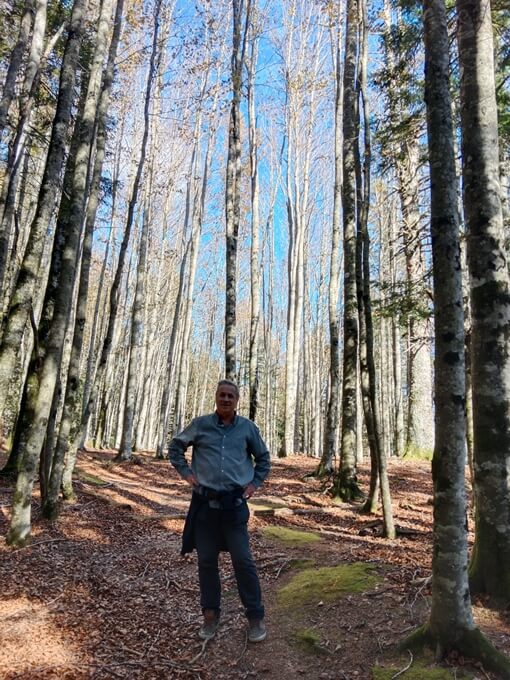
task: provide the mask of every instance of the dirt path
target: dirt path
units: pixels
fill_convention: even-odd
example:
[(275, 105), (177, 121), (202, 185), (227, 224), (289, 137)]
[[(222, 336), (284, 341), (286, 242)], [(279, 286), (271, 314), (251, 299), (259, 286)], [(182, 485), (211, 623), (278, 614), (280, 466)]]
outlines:
[[(247, 645), (245, 623), (227, 556), (222, 556), (221, 567), (224, 596), (221, 628), (215, 640), (205, 645), (196, 638), (200, 616), (195, 557), (180, 558), (180, 536), (189, 493), (166, 464), (142, 455), (142, 465), (111, 466), (112, 453), (84, 454), (80, 459), (76, 503), (65, 507), (59, 522), (53, 527), (40, 519), (36, 503), (32, 545), (16, 552), (0, 544), (0, 577), (3, 597), (0, 606), (0, 677), (6, 680), (108, 678), (191, 678), (229, 680), (236, 678), (362, 680), (391, 677), (411, 662), (406, 654), (389, 661), (388, 651), (426, 618), (431, 544), (430, 474), (429, 464), (394, 462), (391, 469), (396, 521), (407, 533), (390, 543), (379, 537), (372, 517), (361, 516), (355, 506), (332, 506), (318, 481), (303, 478), (315, 462), (301, 457), (275, 462), (271, 478), (252, 506), (250, 528), (267, 607), (268, 638), (263, 644)], [(329, 602), (327, 592), (290, 607), (281, 602), (281, 589), (301, 572), (294, 562), (315, 569), (355, 563), (369, 563), (378, 582)], [(510, 652), (509, 620), (478, 605), (475, 611), (479, 625), (503, 651)], [(265, 533), (272, 527), (311, 532), (319, 538), (310, 543), (286, 542)], [(9, 512), (10, 490), (0, 481), (1, 531), (5, 535)], [(385, 675), (373, 670), (380, 662), (394, 668)], [(471, 677), (490, 678), (483, 670), (471, 669)], [(417, 671), (414, 659), (410, 670)]]

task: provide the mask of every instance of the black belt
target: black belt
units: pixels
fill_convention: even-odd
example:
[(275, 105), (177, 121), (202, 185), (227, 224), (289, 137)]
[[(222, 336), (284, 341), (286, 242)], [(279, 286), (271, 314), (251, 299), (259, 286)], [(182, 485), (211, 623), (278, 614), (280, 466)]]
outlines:
[(235, 496), (242, 496), (244, 491), (243, 487), (237, 487), (234, 489), (227, 491), (218, 491), (214, 489), (202, 485), (193, 488), (194, 492), (200, 496), (208, 500), (218, 500), (228, 495)]
[(209, 500), (215, 500), (221, 497), (222, 493), (210, 488), (202, 486), (194, 487), (194, 492), (203, 497)]

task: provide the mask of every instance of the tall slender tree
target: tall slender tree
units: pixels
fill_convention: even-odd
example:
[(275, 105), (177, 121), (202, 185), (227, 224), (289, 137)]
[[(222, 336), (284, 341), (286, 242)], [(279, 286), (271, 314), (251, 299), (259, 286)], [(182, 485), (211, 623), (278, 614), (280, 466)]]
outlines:
[(237, 370), (236, 359), (236, 298), (238, 241), (240, 214), (241, 170), (241, 118), (240, 107), (242, 92), (242, 75), (247, 35), (250, 18), (251, 0), (232, 0), (233, 35), (231, 61), (232, 97), (230, 108), (228, 143), (228, 151), (225, 190), (226, 246), (225, 353), (225, 375), (231, 379), (235, 379)]
[(462, 134), (463, 200), (467, 231), (467, 249), (471, 294), (471, 368), (473, 403), (474, 445), (474, 481), (476, 517), (475, 543), (470, 570), (471, 588), (506, 602), (510, 599), (510, 356), (508, 348), (510, 328), (510, 281), (505, 243), (500, 184), (497, 106), (495, 88), (491, 4), (488, 0), (457, 0), (458, 40), (461, 74), (461, 112)]
[(339, 296), (340, 260), (342, 205), (342, 140), (343, 92), (342, 69), (342, 15), (338, 9), (332, 32), (332, 41), (335, 70), (334, 159), (333, 219), (332, 228), (328, 304), (330, 347), (329, 396), (326, 414), (323, 451), (317, 471), (318, 476), (332, 472), (334, 458), (337, 452), (338, 438), (340, 383), (340, 322), (338, 306)]
[[(80, 416), (79, 410), (81, 391), (80, 364), (86, 320), (94, 229), (99, 200), (100, 181), (105, 156), (107, 116), (114, 74), (114, 68), (121, 31), (123, 7), (123, 0), (117, 0), (112, 37), (109, 50), (108, 60), (103, 80), (97, 118), (96, 150), (86, 217), (85, 231), (82, 247), (82, 257), (73, 338), (66, 385), (63, 397), (63, 410), (52, 460), (47, 494), (43, 501), (43, 514), (53, 520), (58, 512), (58, 497), (62, 481), (65, 459), (70, 441), (74, 439), (75, 432)], [(73, 468), (72, 461), (68, 461), (68, 467)]]
[(74, 102), (74, 91), (78, 67), (79, 53), (83, 32), (85, 9), (85, 0), (75, 0), (72, 12), (61, 69), (57, 103), (43, 177), (39, 192), (36, 211), (31, 226), (27, 245), (11, 302), (7, 313), (3, 321), (3, 331), (0, 347), (0, 422), (3, 418), (5, 409), (16, 412), (19, 401), (19, 394), (12, 392), (11, 385), (19, 386), (21, 381), (17, 378), (17, 372), (21, 371), (19, 355), (23, 337), (28, 325), (35, 326), (35, 313), (40, 265), (46, 241), (48, 226), (52, 221), (55, 203), (60, 195), (61, 185), (61, 174), (68, 143), (68, 136)]
[(360, 8), (358, 0), (349, 0), (347, 7), (347, 15), (343, 85), (343, 183), (342, 188), (343, 222), (344, 282), (343, 326), (344, 330), (341, 417), (341, 435), (340, 468), (335, 477), (333, 488), (334, 493), (347, 501), (361, 495), (356, 476), (357, 396), (358, 328), (357, 292), (356, 287), (356, 235), (357, 213), (356, 176), (356, 161), (355, 148), (358, 142), (357, 110), (358, 102), (357, 73), (359, 38), (359, 12)]
[(104, 1), (98, 21), (96, 37), (83, 113), (77, 124), (76, 153), (69, 156), (68, 163), (72, 163), (71, 195), (63, 193), (55, 233), (55, 239), (41, 323), (38, 329), (32, 364), (27, 381), (30, 386), (30, 394), (19, 417), (26, 425), (12, 447), (19, 447), (19, 466), (13, 510), (7, 541), (17, 545), (23, 544), (30, 535), (30, 500), (35, 474), (47, 429), (49, 415), (59, 375), (65, 336), (72, 310), (73, 293), (79, 260), (79, 250), (88, 190), (89, 168), (94, 135), (95, 121), (100, 94), (104, 62), (108, 47), (112, 14), (111, 0)]

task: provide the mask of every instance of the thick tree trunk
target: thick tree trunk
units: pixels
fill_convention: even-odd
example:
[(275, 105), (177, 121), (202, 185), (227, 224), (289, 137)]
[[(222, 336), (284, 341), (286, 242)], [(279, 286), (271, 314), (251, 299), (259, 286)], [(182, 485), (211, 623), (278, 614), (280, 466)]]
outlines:
[(45, 435), (53, 397), (59, 374), (65, 335), (70, 316), (87, 192), (89, 166), (94, 130), (94, 126), (99, 98), (104, 58), (107, 50), (111, 12), (111, 4), (109, 11), (100, 16), (83, 114), (78, 123), (76, 156), (74, 162), (70, 195), (63, 194), (55, 232), (55, 239), (42, 319), (38, 332), (39, 351), (36, 346), (30, 379), (38, 383), (32, 398), (27, 404), (25, 413), (20, 414), (27, 424), (20, 446), (20, 463), (11, 523), (7, 539), (9, 543), (19, 545), (24, 543), (30, 535), (30, 496), (34, 479), (33, 473), (38, 464)]
[(476, 503), (475, 543), (470, 570), (470, 584), (475, 592), (487, 594), (506, 603), (510, 598), (510, 356), (508, 350), (510, 327), (510, 282), (505, 248), (500, 186), (497, 108), (495, 92), (491, 8), (489, 0), (457, 0), (459, 53), (461, 69), (461, 106), (464, 209), (467, 227), (467, 249), (471, 288), (471, 350), (474, 436), (474, 483)]
[(46, 241), (48, 226), (51, 222), (56, 200), (61, 189), (61, 173), (67, 146), (68, 135), (74, 98), (74, 91), (85, 8), (85, 0), (75, 0), (61, 70), (58, 99), (47, 157), (35, 215), (30, 230), (29, 238), (18, 277), (15, 290), (4, 323), (4, 328), (0, 350), (0, 421), (6, 408), (17, 408), (18, 394), (13, 397), (9, 385), (18, 383), (15, 373), (19, 368), (19, 352), (26, 327), (34, 313), (36, 291), (39, 280), (39, 268)]
[(435, 321), (435, 442), (433, 464), (434, 502), (434, 546), (432, 562), (432, 601), (429, 622), (403, 644), (407, 647), (431, 643), (439, 657), (452, 650), (482, 661), (487, 668), (498, 671), (498, 677), (510, 678), (510, 665), (483, 637), (473, 623), (467, 572), (467, 550), (465, 476), (465, 391), (463, 310), (454, 149), (449, 86), (449, 56), (446, 12), (444, 0), (424, 0), (427, 124), (428, 132), (431, 194), (431, 225), (434, 283)]
[[(70, 359), (64, 398), (64, 406), (54, 453), (48, 487), (43, 504), (43, 514), (52, 520), (57, 516), (58, 508), (57, 502), (63, 475), (65, 459), (69, 444), (77, 434), (73, 430), (79, 421), (80, 413), (80, 362), (86, 321), (90, 270), (94, 228), (99, 200), (100, 182), (106, 147), (106, 130), (107, 116), (114, 73), (115, 60), (120, 36), (123, 7), (123, 0), (118, 0), (116, 9), (112, 39), (110, 45), (107, 67), (104, 75), (97, 117), (96, 152), (87, 210), (85, 232), (82, 247), (82, 257), (76, 314)], [(103, 5), (104, 20), (110, 22), (111, 3), (106, 1)], [(75, 461), (67, 461), (71, 466), (69, 476), (71, 480)]]

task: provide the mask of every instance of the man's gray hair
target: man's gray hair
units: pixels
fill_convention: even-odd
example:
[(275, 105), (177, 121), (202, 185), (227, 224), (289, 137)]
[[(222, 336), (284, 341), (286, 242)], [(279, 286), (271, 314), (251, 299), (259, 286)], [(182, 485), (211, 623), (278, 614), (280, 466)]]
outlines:
[(223, 379), (218, 382), (216, 390), (216, 393), (222, 385), (227, 385), (234, 388), (235, 391), (238, 398), (240, 395), (240, 393), (238, 385), (233, 381), (228, 379)]

